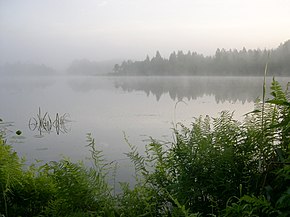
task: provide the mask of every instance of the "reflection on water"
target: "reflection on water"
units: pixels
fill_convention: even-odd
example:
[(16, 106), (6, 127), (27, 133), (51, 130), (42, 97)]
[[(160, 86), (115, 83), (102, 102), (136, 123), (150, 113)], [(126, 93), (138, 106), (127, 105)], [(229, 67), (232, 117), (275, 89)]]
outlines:
[(84, 93), (92, 91), (107, 90), (111, 90), (115, 88), (113, 84), (114, 84), (114, 81), (119, 79), (119, 77), (110, 77), (90, 76), (71, 76), (68, 80), (68, 84), (71, 89), (76, 92), (82, 92)]
[(39, 107), (38, 114), (34, 117), (30, 118), (29, 121), (28, 125), (30, 130), (32, 131), (36, 131), (40, 134), (35, 135), (35, 137), (40, 138), (44, 137), (44, 133), (48, 134), (52, 132), (55, 132), (58, 136), (60, 133), (64, 134), (69, 132), (71, 130), (67, 127), (67, 123), (70, 122), (69, 119), (69, 115), (66, 113), (62, 115), (57, 114), (56, 112), (55, 118), (51, 118), (51, 117), (48, 112), (43, 113), (42, 115), (41, 110)]
[[(164, 94), (168, 93), (172, 100), (182, 100), (185, 98), (189, 100), (193, 100), (208, 95), (214, 95), (217, 103), (228, 101), (231, 102), (241, 101), (242, 103), (249, 102), (253, 102), (262, 94), (263, 78), (261, 77), (140, 77), (128, 77), (115, 80), (115, 87), (120, 88), (124, 91), (132, 92), (133, 91), (143, 91), (148, 95), (153, 94), (158, 102)], [(285, 86), (287, 82), (287, 78), (278, 78), (277, 80), (281, 82)], [(269, 87), (271, 82), (271, 78), (267, 78), (267, 86)]]
[(6, 76), (1, 76), (0, 83), (0, 90), (11, 91), (15, 92), (13, 93), (24, 91), (24, 92), (29, 91), (29, 92), (47, 88), (51, 86), (55, 83), (56, 79), (56, 77), (49, 77), (49, 76), (41, 78), (36, 76), (26, 76), (28, 77), (22, 76), (16, 76), (14, 77), (10, 76), (4, 77)]

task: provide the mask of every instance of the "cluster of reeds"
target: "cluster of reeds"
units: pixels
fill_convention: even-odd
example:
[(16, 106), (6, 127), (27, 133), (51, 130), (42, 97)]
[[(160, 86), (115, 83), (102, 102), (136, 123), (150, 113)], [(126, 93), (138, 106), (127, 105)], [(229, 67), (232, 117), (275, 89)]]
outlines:
[(37, 130), (38, 131), (40, 136), (43, 136), (43, 133), (50, 133), (54, 131), (54, 129), (57, 135), (61, 133), (65, 133), (69, 132), (69, 130), (66, 125), (70, 120), (69, 119), (69, 115), (66, 113), (62, 115), (59, 115), (59, 113), (56, 113), (55, 118), (51, 118), (47, 111), (43, 114), (42, 115), (41, 110), (39, 107), (38, 112), (38, 114), (34, 117), (30, 118), (29, 121), (28, 125), (30, 130), (33, 131)]

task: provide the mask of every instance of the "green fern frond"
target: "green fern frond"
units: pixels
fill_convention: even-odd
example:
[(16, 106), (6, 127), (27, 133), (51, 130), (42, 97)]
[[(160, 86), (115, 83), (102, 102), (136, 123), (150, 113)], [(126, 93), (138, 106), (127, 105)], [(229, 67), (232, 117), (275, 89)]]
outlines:
[(275, 78), (273, 78), (270, 89), (271, 89), (271, 94), (274, 98), (275, 100), (280, 101), (286, 101), (286, 98), (285, 93), (282, 88), (278, 81), (275, 80)]
[(127, 153), (124, 154), (131, 160), (131, 161), (134, 165), (135, 169), (135, 177), (137, 181), (141, 174), (144, 175), (148, 174), (149, 173), (147, 169), (146, 168), (145, 164), (145, 160), (144, 156), (143, 156), (139, 153), (137, 148), (136, 146), (131, 144), (125, 134), (124, 132), (124, 138), (130, 149), (131, 150)]

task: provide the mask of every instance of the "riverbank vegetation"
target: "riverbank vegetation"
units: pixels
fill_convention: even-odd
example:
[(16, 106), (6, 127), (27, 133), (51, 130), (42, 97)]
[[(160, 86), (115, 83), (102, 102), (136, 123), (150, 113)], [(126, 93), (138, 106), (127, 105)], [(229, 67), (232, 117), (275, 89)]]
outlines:
[(110, 176), (114, 178), (115, 166), (105, 161), (101, 150), (98, 150), (93, 138), (88, 134), (88, 142), (94, 167), (87, 168), (82, 162), (73, 162), (65, 158), (57, 162), (40, 163), (28, 166), (13, 150), (12, 146), (7, 144), (3, 130), (0, 136), (0, 215), (7, 217), (26, 216), (99, 216), (117, 217), (158, 216), (290, 216), (290, 210), (290, 104), (288, 90), (284, 91), (274, 79), (271, 86), (271, 100), (265, 100), (265, 93), (261, 101), (256, 102), (255, 110), (245, 115), (245, 119), (241, 122), (234, 119), (232, 113), (224, 111), (217, 118), (203, 117), (197, 117), (189, 128), (181, 123), (177, 124), (174, 129), (174, 137), (172, 142), (163, 142), (151, 139), (151, 143), (147, 145), (145, 155), (138, 153), (137, 147), (128, 142), (131, 151), (127, 155), (135, 166), (135, 172), (136, 186), (130, 187), (128, 183), (121, 183), (121, 194), (114, 194), (114, 188), (107, 183)]

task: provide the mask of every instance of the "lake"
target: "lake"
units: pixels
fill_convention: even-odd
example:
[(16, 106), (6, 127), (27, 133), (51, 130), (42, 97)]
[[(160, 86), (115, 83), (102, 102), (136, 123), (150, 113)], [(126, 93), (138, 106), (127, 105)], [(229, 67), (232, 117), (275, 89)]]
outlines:
[[(131, 174), (128, 168), (133, 167), (124, 154), (129, 148), (124, 139), (124, 133), (130, 142), (137, 146), (142, 154), (150, 136), (165, 141), (172, 141), (172, 129), (175, 123), (182, 122), (189, 127), (194, 117), (201, 115), (217, 116), (219, 112), (225, 110), (234, 111), (237, 119), (242, 120), (244, 114), (253, 110), (254, 101), (262, 95), (263, 78), (259, 77), (138, 77), (89, 77), (81, 76), (77, 77), (69, 76), (41, 77), (1, 77), (0, 84), (0, 118), (7, 122), (14, 122), (7, 133), (8, 140), (19, 154), (26, 157), (28, 163), (32, 163), (36, 158), (45, 162), (60, 159), (63, 155), (75, 160), (84, 160), (90, 156), (86, 140), (86, 134), (91, 133), (99, 149), (103, 150), (107, 160), (119, 162), (118, 181), (129, 181)], [(64, 114), (68, 121), (57, 128), (53, 127), (49, 130), (45, 129), (39, 132), (36, 121), (40, 109), (42, 117), (47, 112), (53, 122), (57, 113), (61, 118)], [(277, 78), (285, 87), (290, 78)], [(14, 134), (19, 128), (23, 134), (19, 137)], [(268, 88), (272, 78), (267, 78)]]

